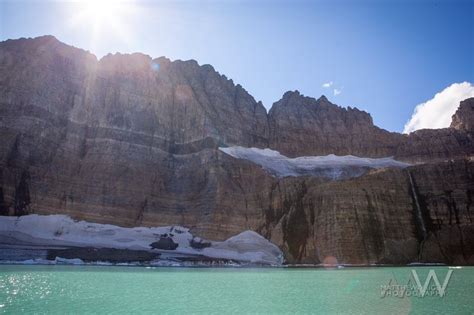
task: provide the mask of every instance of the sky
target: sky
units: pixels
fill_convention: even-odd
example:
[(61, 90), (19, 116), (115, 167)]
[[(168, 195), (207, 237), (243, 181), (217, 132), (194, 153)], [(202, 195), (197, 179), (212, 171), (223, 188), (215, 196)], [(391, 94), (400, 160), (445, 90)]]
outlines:
[(138, 0), (122, 1), (101, 0), (91, 1), (18, 1), (0, 0), (0, 40), (39, 36), (49, 34), (68, 44), (91, 51), (99, 58), (109, 53), (143, 52), (153, 57), (166, 56), (173, 60), (195, 59), (201, 64), (212, 64), (216, 70), (239, 83), (268, 109), (288, 90), (299, 90), (302, 94), (318, 98), (322, 94), (338, 105), (355, 107), (368, 111), (377, 125), (390, 131), (407, 132), (426, 127), (446, 127), (460, 100), (474, 95), (474, 1), (439, 0), (293, 1), (142, 1)]

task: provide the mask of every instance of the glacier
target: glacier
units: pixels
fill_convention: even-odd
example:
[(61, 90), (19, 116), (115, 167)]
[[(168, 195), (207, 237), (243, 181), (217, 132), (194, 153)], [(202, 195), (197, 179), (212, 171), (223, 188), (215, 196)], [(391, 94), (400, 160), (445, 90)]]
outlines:
[(287, 157), (274, 150), (256, 148), (252, 147), (248, 148), (239, 146), (232, 146), (230, 147), (219, 147), (219, 150), (235, 158), (247, 160), (259, 165), (274, 176), (278, 177), (301, 176), (315, 176), (327, 178), (335, 180), (350, 178), (361, 176), (371, 169), (390, 168), (404, 168), (410, 166), (411, 164), (395, 160), (393, 157), (375, 158), (358, 157), (353, 155), (339, 156), (332, 154), (324, 156), (304, 156), (293, 158)]

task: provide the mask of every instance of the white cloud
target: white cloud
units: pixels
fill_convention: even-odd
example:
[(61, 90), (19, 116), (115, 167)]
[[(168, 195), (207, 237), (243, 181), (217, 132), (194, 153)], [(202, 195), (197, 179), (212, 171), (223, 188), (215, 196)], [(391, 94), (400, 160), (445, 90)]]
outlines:
[(325, 83), (321, 86), (324, 88), (328, 88), (332, 86), (333, 85), (333, 81), (332, 81)]
[(455, 83), (446, 88), (442, 91), (438, 93), (431, 99), (416, 106), (411, 118), (404, 126), (404, 133), (409, 133), (419, 129), (423, 129), (428, 128), (432, 129), (437, 128), (445, 128), (450, 126), (452, 116), (458, 108), (460, 101), (470, 97), (474, 97), (474, 86), (468, 82), (464, 82), (462, 83)]
[(334, 96), (338, 95), (342, 93), (342, 89), (338, 89), (336, 87), (333, 91)]

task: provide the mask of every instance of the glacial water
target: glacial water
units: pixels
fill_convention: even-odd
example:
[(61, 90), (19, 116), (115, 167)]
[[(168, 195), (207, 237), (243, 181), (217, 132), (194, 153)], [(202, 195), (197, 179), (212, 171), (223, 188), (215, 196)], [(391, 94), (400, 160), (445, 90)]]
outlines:
[[(445, 267), (428, 267), (316, 269), (267, 268), (256, 269), (222, 268), (165, 268), (82, 266), (24, 266), (2, 265), (0, 269), (0, 313), (41, 313), (54, 314), (77, 313), (123, 314), (128, 313), (183, 314), (196, 313), (235, 314), (248, 313), (271, 314), (279, 313), (292, 314), (320, 313), (354, 314), (404, 314), (408, 313), (439, 314), (474, 314), (474, 267), (464, 267), (460, 269), (449, 269)], [(382, 287), (395, 284), (406, 284), (414, 269), (423, 283), (432, 268), (442, 285), (449, 270), (453, 270), (443, 297), (435, 294), (422, 297), (411, 297), (382, 296)]]

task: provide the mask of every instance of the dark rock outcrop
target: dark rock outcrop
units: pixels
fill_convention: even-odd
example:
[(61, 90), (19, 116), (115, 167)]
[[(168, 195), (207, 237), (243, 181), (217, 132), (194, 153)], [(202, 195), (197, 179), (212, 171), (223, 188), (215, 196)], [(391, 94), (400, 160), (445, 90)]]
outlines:
[(210, 242), (202, 240), (202, 239), (195, 237), (190, 241), (190, 246), (195, 249), (203, 249), (211, 246), (212, 245)]
[(474, 98), (470, 98), (461, 102), (459, 107), (455, 113), (452, 118), (452, 122), (450, 127), (458, 130), (469, 131), (471, 132), (474, 131)]
[(171, 237), (169, 236), (161, 236), (159, 240), (150, 244), (150, 247), (154, 249), (169, 250), (175, 250), (178, 246), (180, 244), (175, 243)]
[[(336, 260), (342, 263), (391, 263), (400, 264), (417, 261), (472, 264), (474, 235), (472, 218), (473, 164), (472, 99), (464, 101), (454, 117), (451, 128), (417, 131), (409, 135), (392, 133), (374, 126), (370, 114), (356, 109), (338, 107), (323, 97), (317, 100), (290, 91), (266, 114), (264, 107), (244, 90), (208, 65), (199, 66), (195, 61), (171, 61), (163, 57), (155, 59), (142, 54), (109, 55), (98, 61), (91, 53), (63, 44), (50, 35), (33, 39), (8, 40), (0, 44), (0, 213), (6, 215), (66, 213), (76, 219), (127, 226), (149, 226), (178, 225), (189, 227), (195, 235), (215, 240), (224, 239), (248, 229), (259, 232), (282, 248), (288, 261), (294, 263), (317, 263)], [(373, 170), (360, 177), (335, 181), (313, 176), (276, 178), (251, 162), (233, 158), (216, 148), (231, 145), (269, 147), (289, 156), (337, 154), (349, 154), (367, 157), (394, 156), (400, 160), (422, 162), (407, 169), (389, 169)], [(420, 218), (424, 220), (426, 233), (422, 233)]]

